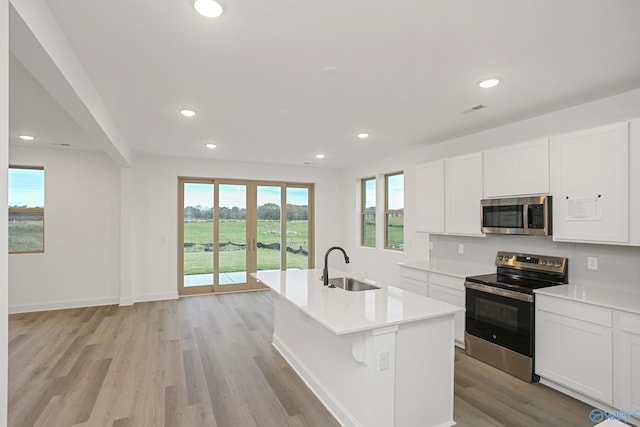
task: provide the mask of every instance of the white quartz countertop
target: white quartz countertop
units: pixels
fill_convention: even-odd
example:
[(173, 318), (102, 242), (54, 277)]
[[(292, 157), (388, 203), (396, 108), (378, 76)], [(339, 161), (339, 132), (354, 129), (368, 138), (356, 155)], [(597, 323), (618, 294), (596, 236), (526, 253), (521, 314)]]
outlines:
[(567, 284), (565, 285), (549, 287), (535, 290), (535, 294), (546, 295), (608, 308), (640, 314), (640, 294), (636, 294), (587, 286)]
[(338, 335), (390, 326), (453, 314), (464, 309), (453, 305), (394, 287), (376, 283), (370, 280), (362, 279), (335, 269), (329, 269), (329, 277), (352, 277), (367, 283), (380, 287), (380, 289), (354, 292), (341, 289), (325, 287), (320, 279), (322, 275), (322, 269), (306, 270), (268, 271), (251, 274), (276, 293), (298, 307), (304, 313)]
[(471, 276), (495, 273), (495, 267), (492, 266), (480, 265), (451, 261), (436, 261), (414, 260), (399, 262), (398, 265), (419, 270), (430, 272), (443, 274), (460, 278), (464, 278)]

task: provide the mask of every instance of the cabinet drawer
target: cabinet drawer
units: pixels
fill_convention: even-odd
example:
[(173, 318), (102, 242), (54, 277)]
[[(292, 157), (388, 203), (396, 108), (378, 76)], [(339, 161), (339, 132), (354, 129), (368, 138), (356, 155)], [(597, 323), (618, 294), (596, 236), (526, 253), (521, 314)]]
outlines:
[(612, 327), (612, 311), (603, 307), (599, 307), (584, 303), (541, 295), (536, 295), (536, 309), (554, 313), (563, 316), (596, 324), (607, 327)]
[(426, 283), (428, 278), (428, 272), (426, 271), (412, 268), (403, 266), (400, 266), (400, 276), (409, 278), (421, 281)]
[(464, 279), (457, 277), (442, 274), (434, 273), (429, 272), (429, 285), (434, 284), (462, 291), (464, 291)]
[(449, 287), (442, 286), (430, 283), (429, 288), (429, 297), (445, 302), (455, 305), (464, 309), (465, 305), (465, 295), (463, 291), (456, 290)]
[(402, 289), (422, 295), (428, 296), (427, 286), (426, 282), (417, 280), (411, 278), (405, 277), (401, 277), (400, 280), (399, 287)]
[(618, 312), (617, 322), (616, 329), (627, 332), (640, 335), (640, 315), (622, 312)]

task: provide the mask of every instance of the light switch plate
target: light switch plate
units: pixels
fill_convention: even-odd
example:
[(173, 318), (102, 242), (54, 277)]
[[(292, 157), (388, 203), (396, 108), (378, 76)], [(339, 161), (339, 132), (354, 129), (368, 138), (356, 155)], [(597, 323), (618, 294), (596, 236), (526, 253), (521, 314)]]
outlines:
[(596, 257), (588, 257), (587, 260), (587, 268), (590, 270), (598, 270), (598, 258)]

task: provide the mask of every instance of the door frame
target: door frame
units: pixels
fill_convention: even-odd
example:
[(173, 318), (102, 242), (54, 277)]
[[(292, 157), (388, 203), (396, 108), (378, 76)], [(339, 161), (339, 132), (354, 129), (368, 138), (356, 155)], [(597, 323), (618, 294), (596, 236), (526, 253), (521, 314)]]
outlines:
[[(280, 266), (281, 271), (286, 270), (287, 256), (286, 245), (287, 237), (287, 188), (305, 188), (308, 192), (308, 268), (313, 269), (315, 262), (314, 243), (315, 239), (314, 196), (314, 183), (294, 183), (290, 182), (212, 178), (178, 176), (178, 183), (178, 258), (177, 262), (178, 282), (178, 295), (183, 296), (203, 294), (252, 291), (269, 289), (249, 275), (257, 270), (257, 187), (262, 186), (272, 186), (281, 188), (280, 202), (281, 206), (280, 222), (281, 236)], [(213, 250), (213, 271), (214, 283), (210, 285), (184, 287), (184, 187), (185, 183), (195, 183), (212, 184), (214, 188), (213, 224), (214, 222), (213, 239), (214, 248), (219, 248), (219, 193), (218, 188), (219, 184), (246, 185), (246, 260), (247, 282), (242, 284), (222, 285), (216, 282), (219, 275), (219, 251)]]

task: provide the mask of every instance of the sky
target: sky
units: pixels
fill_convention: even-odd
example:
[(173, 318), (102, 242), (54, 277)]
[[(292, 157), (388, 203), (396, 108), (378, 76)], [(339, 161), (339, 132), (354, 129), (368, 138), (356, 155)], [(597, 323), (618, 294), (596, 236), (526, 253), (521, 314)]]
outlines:
[(8, 206), (44, 207), (44, 170), (40, 169), (29, 169), (9, 168), (8, 177)]
[[(196, 183), (186, 183), (184, 192), (185, 206), (199, 206), (213, 207), (213, 198), (214, 184)], [(246, 208), (246, 186), (242, 185), (228, 184), (220, 184), (219, 202), (222, 206), (233, 207)], [(275, 186), (258, 186), (258, 207), (267, 203), (274, 203), (280, 205), (281, 199), (281, 187)], [(291, 187), (287, 189), (287, 203), (297, 205), (308, 205), (308, 189), (304, 188), (299, 188)]]

